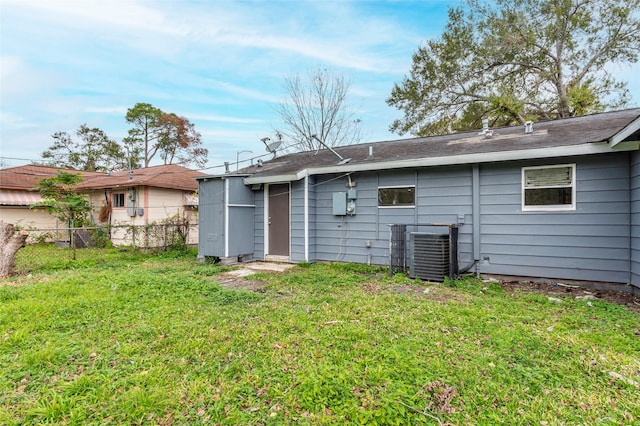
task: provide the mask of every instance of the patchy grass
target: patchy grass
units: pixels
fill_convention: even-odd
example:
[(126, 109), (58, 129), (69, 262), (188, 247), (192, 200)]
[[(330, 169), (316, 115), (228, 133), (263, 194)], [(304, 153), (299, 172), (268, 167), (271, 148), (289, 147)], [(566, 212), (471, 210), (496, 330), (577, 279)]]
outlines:
[(638, 401), (640, 377), (640, 316), (603, 300), (564, 299), (558, 304), (543, 295), (505, 292), (500, 286), (469, 279), (431, 286), (396, 275), (390, 279), (382, 269), (363, 265), (304, 265), (282, 273), (261, 273), (250, 278), (266, 282), (260, 293), (219, 286), (217, 276), (228, 268), (197, 263), (193, 256), (165, 256), (161, 258), (134, 251), (102, 250), (78, 251), (78, 260), (74, 262), (43, 246), (20, 250), (19, 268), (23, 275), (0, 283), (0, 424), (337, 424), (596, 424), (637, 424), (640, 420)]

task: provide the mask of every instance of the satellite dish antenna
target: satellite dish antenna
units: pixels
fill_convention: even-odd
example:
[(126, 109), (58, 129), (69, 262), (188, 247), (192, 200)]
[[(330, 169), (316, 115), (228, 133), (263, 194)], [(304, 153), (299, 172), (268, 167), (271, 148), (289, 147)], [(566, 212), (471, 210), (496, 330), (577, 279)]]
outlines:
[(269, 143), (265, 143), (266, 147), (266, 150), (271, 153), (275, 153), (275, 151), (279, 148), (282, 143), (281, 141), (277, 141), (275, 142)]
[(265, 144), (266, 150), (268, 152), (273, 154), (275, 159), (277, 150), (283, 142), (280, 140), (273, 142), (269, 143), (270, 139), (269, 137), (265, 137), (260, 140)]

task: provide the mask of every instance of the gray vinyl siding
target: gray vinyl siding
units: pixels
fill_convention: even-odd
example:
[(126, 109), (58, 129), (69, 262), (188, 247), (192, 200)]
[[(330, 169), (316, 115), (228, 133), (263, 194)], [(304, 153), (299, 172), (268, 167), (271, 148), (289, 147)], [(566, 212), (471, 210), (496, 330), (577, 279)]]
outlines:
[[(473, 261), (473, 241), (472, 228), (473, 224), (472, 217), (473, 210), (472, 203), (472, 166), (459, 166), (457, 167), (442, 167), (420, 170), (418, 174), (417, 206), (417, 223), (434, 223), (459, 224), (458, 259), (459, 267), (464, 267)], [(447, 228), (441, 228), (440, 232), (447, 233)], [(463, 223), (459, 223), (459, 214), (461, 218)]]
[(242, 255), (253, 255), (255, 234), (253, 228), (255, 213), (255, 200), (254, 193), (249, 187), (245, 186), (241, 177), (227, 177), (228, 191), (228, 230), (229, 234), (228, 243), (229, 251), (228, 255), (231, 257)]
[[(254, 193), (242, 183), (242, 177), (230, 177), (225, 179), (221, 178), (213, 178), (199, 181), (199, 193), (201, 202), (199, 208), (199, 243), (198, 247), (199, 257), (227, 257), (234, 257), (239, 255), (252, 254), (254, 250)], [(229, 253), (225, 253), (225, 220), (229, 230), (229, 238), (228, 245)], [(228, 206), (228, 218), (226, 210)]]
[(317, 260), (316, 251), (316, 234), (316, 210), (317, 206), (316, 199), (316, 178), (312, 176), (308, 178), (308, 198), (309, 206), (308, 211), (309, 219), (308, 217), (309, 227), (309, 256), (308, 261), (313, 262)]
[[(316, 256), (317, 260), (354, 262), (389, 265), (389, 248), (390, 224), (415, 225), (419, 223), (457, 223), (459, 214), (463, 216), (464, 224), (460, 229), (460, 264), (464, 265), (472, 260), (472, 211), (471, 166), (462, 167), (391, 171), (387, 172), (351, 174), (357, 193), (355, 216), (334, 216), (332, 210), (332, 192), (343, 192), (347, 190), (347, 179), (330, 176), (318, 177), (315, 187), (316, 206), (309, 211), (315, 213), (313, 222), (315, 226)], [(378, 208), (378, 188), (385, 186), (416, 186), (416, 205), (412, 207)], [(411, 226), (407, 230), (446, 233), (447, 228), (419, 228)]]
[(293, 262), (300, 262), (305, 261), (305, 233), (304, 212), (305, 190), (305, 179), (299, 181), (291, 182), (290, 207), (290, 260)]
[[(357, 195), (355, 216), (337, 216), (333, 214), (333, 194), (350, 189), (347, 175), (328, 175), (314, 176), (291, 183), (290, 239), (290, 258), (291, 262), (314, 261), (335, 261), (389, 265), (389, 224), (410, 224), (409, 230), (422, 230), (417, 224), (442, 223), (459, 225), (459, 263), (462, 268), (478, 258), (479, 273), (540, 278), (630, 283), (640, 288), (640, 152), (611, 154), (543, 160), (354, 173), (349, 176)], [(545, 212), (522, 211), (522, 167), (576, 163), (576, 211)], [(200, 182), (200, 223), (199, 256), (216, 256), (223, 241), (224, 178)], [(240, 208), (251, 212), (247, 220), (253, 224), (253, 235), (244, 235), (244, 226), (230, 230), (244, 240), (249, 239), (255, 260), (265, 257), (265, 203), (263, 190), (251, 192), (236, 179), (231, 182), (231, 203), (254, 204), (254, 209)], [(415, 207), (378, 208), (378, 187), (415, 186)], [(308, 192), (308, 258), (305, 254), (305, 187)], [(474, 211), (479, 219), (479, 233), (474, 237)], [(479, 187), (474, 189), (474, 176), (479, 178)], [(480, 203), (474, 207), (473, 201), (476, 196)], [(478, 252), (474, 253), (474, 240), (477, 244)]]
[[(332, 193), (337, 192), (344, 192), (348, 189), (346, 177), (326, 176), (317, 177), (314, 187), (316, 203), (313, 210), (315, 218), (315, 256), (318, 261), (336, 261), (381, 264), (388, 264), (388, 227), (381, 225), (377, 212), (377, 175), (373, 173), (351, 174), (352, 181), (357, 186), (353, 188), (357, 191), (356, 214), (352, 216), (334, 216), (332, 209)], [(384, 227), (383, 239), (379, 238), (379, 227)]]
[(640, 288), (640, 152), (636, 151), (631, 154), (630, 188), (631, 208), (631, 284)]
[(224, 248), (223, 197), (224, 191), (223, 182), (220, 178), (204, 181), (199, 181), (199, 227), (198, 250), (198, 256), (202, 258), (207, 257), (218, 257), (223, 255)]
[[(479, 271), (483, 273), (535, 277), (627, 283), (629, 276), (629, 171), (627, 154), (620, 153), (611, 155), (534, 162), (482, 165), (480, 170), (481, 228), (480, 245), (481, 249)], [(523, 212), (521, 208), (521, 166), (564, 164), (576, 163), (576, 210), (560, 212)]]
[(265, 240), (264, 217), (265, 213), (264, 195), (264, 190), (255, 191), (254, 200), (255, 204), (254, 219), (254, 226), (255, 230), (254, 239), (254, 259), (265, 259), (265, 248), (264, 244)]

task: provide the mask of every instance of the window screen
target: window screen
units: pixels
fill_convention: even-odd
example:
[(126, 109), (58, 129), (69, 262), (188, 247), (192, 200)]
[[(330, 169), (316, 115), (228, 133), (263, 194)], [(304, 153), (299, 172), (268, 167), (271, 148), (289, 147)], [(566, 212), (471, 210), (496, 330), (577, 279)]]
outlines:
[(566, 210), (575, 209), (575, 165), (562, 165), (560, 166), (552, 166), (523, 168), (523, 210)]

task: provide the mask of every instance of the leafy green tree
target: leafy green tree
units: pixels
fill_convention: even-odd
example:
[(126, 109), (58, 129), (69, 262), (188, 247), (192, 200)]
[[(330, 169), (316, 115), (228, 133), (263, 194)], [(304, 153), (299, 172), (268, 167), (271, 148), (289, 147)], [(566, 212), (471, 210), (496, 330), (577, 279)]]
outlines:
[(429, 135), (480, 127), (478, 123), (484, 118), (490, 119), (493, 125), (517, 124), (529, 120), (565, 118), (624, 106), (630, 98), (625, 82), (617, 81), (609, 72), (612, 66), (637, 62), (640, 49), (640, 0), (499, 0), (487, 3), (476, 0), (467, 0), (466, 7), (450, 8), (448, 24), (440, 37), (428, 41), (414, 53), (410, 75), (395, 86), (386, 102), (404, 112), (404, 117), (391, 123), (390, 130), (399, 134)]
[(201, 135), (195, 131), (194, 126), (189, 120), (172, 113), (166, 113), (148, 103), (138, 103), (127, 111), (126, 121), (134, 126), (129, 131), (129, 136), (123, 140), (131, 148), (131, 152), (142, 159), (143, 166), (148, 167), (156, 155), (163, 159), (164, 164), (180, 164), (184, 165), (195, 164), (202, 167), (207, 161), (208, 150), (202, 147)]
[(40, 155), (48, 164), (57, 167), (88, 171), (114, 171), (127, 169), (128, 165), (127, 155), (121, 146), (116, 142), (110, 139), (105, 132), (98, 128), (90, 128), (84, 123), (75, 133), (78, 139), (74, 139), (68, 132), (57, 132), (52, 135), (55, 143)]
[(58, 171), (56, 176), (42, 179), (36, 184), (36, 188), (40, 193), (42, 200), (31, 207), (36, 209), (42, 208), (62, 222), (66, 223), (69, 229), (69, 238), (71, 242), (72, 228), (81, 226), (87, 222), (88, 218), (88, 214), (91, 210), (91, 206), (87, 195), (78, 192), (78, 186), (83, 179), (81, 174), (70, 173), (63, 171)]

